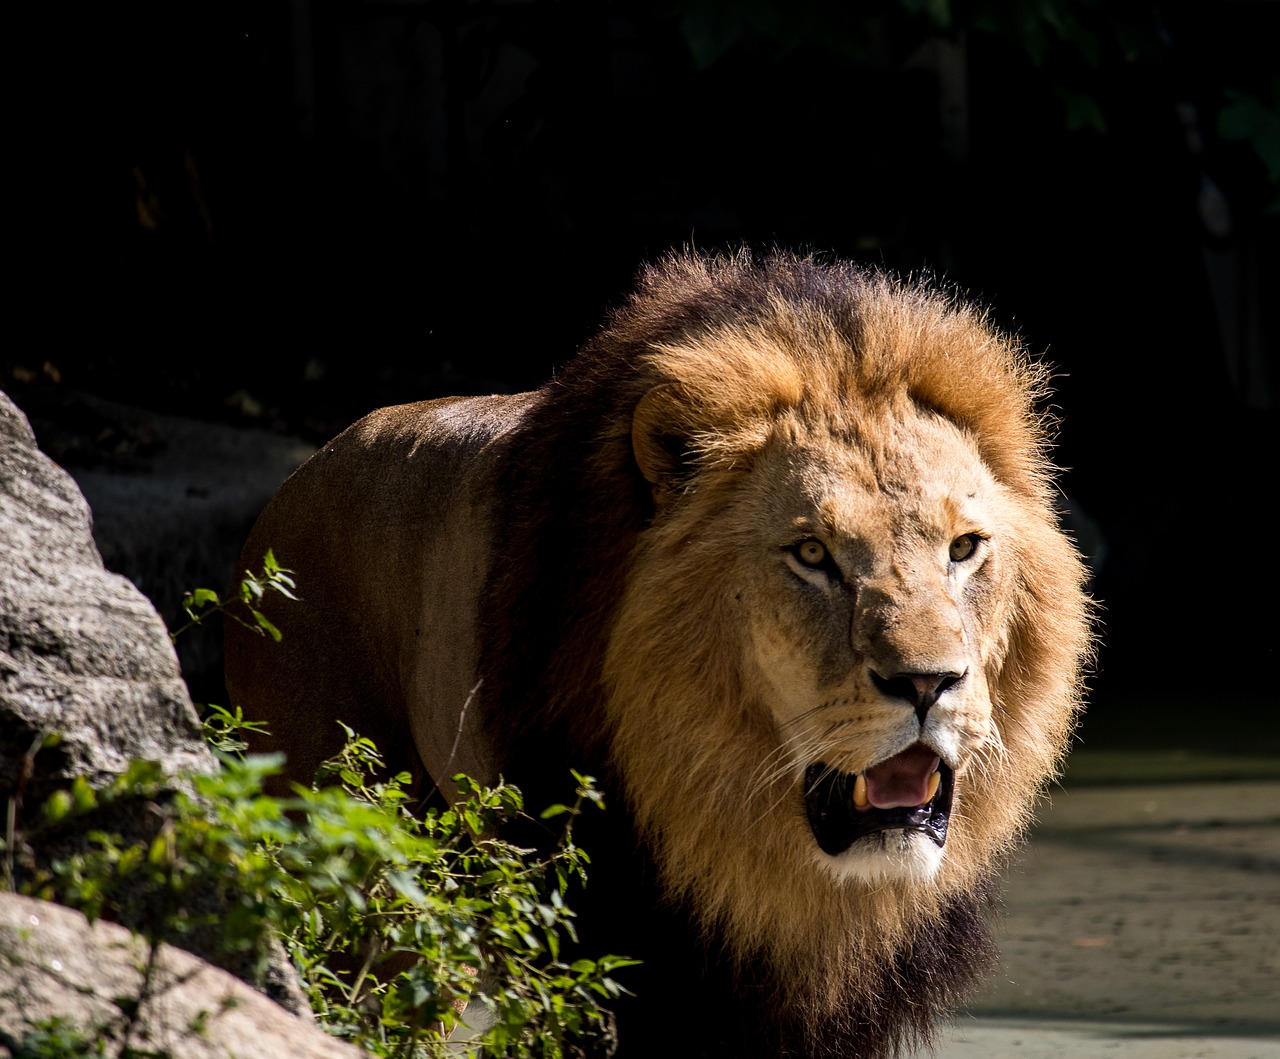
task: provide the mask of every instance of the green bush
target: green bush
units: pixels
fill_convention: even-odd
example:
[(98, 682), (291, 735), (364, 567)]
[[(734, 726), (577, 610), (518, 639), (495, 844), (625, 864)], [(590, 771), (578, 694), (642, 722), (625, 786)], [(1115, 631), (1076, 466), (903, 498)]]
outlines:
[[(81, 779), (48, 800), (39, 819), (7, 836), (6, 847), (30, 848), (127, 799), (155, 820), (148, 841), (123, 841), (118, 834), (90, 830), (88, 849), (54, 861), (23, 884), (24, 892), (99, 916), (139, 923), (154, 955), (159, 946), (212, 930), (226, 956), (263, 967), (271, 937), (280, 940), (322, 1027), (375, 1055), (401, 1059), (466, 1054), (554, 1059), (581, 1054), (588, 1043), (613, 1033), (606, 1003), (623, 992), (612, 973), (634, 961), (613, 956), (564, 962), (561, 949), (575, 934), (566, 895), (575, 880), (585, 881), (588, 857), (572, 840), (577, 815), (604, 807), (592, 778), (576, 774), (575, 803), (548, 807), (540, 815), (562, 825), (559, 844), (542, 856), (498, 838), (504, 823), (525, 812), (521, 793), (506, 783), (489, 789), (456, 776), (463, 798), (447, 810), (411, 811), (407, 774), (385, 778), (375, 744), (349, 729), (342, 753), (325, 764), (315, 784), (280, 799), (263, 792), (264, 781), (282, 766), (279, 756), (245, 756), (244, 734), (253, 726), (239, 711), (206, 707), (206, 733), (221, 767), (171, 780), (153, 763), (137, 762), (105, 788), (93, 789)], [(265, 590), (292, 591), (292, 578), (268, 555), (265, 573), (240, 593), (257, 629), (278, 639), (279, 632), (257, 616), (254, 604)], [(486, 1031), (466, 1044), (451, 1042), (466, 1004), (485, 1014)], [(203, 589), (187, 599), (189, 626), (228, 606)], [(49, 1041), (49, 1027), (32, 1027), (25, 1048)], [(109, 1033), (128, 1045), (129, 1025)]]

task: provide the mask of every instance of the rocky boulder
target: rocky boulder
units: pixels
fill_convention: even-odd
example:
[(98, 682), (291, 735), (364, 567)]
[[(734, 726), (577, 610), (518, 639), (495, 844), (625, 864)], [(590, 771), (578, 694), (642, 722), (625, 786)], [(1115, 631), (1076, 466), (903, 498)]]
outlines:
[[(23, 820), (51, 793), (81, 776), (97, 787), (123, 772), (133, 758), (158, 762), (167, 776), (214, 768), (167, 630), (149, 601), (130, 580), (107, 571), (92, 540), (90, 508), (70, 477), (38, 450), (29, 422), (4, 393), (0, 393), (0, 805), (9, 808), (21, 834)], [(62, 835), (56, 849), (32, 841), (4, 851), (5, 876), (29, 877), (78, 839)], [(286, 960), (277, 951), (262, 987), (298, 1012), (306, 1009)], [(154, 824), (127, 802), (113, 806), (111, 819), (92, 819), (92, 825), (145, 840)], [(82, 963), (91, 978), (94, 966), (108, 967), (110, 952), (95, 947), (104, 936), (97, 926), (87, 932), (67, 927), (85, 946)], [(29, 949), (14, 950), (12, 934), (0, 934), (0, 983), (33, 958)], [(13, 894), (0, 894), (0, 908), (9, 923), (34, 914)], [(0, 1032), (14, 1034), (13, 1012), (26, 1009), (0, 1006)], [(104, 998), (119, 995), (109, 977), (86, 987)], [(264, 998), (286, 1028), (306, 1025)], [(60, 735), (57, 745), (46, 745), (47, 735)]]
[[(40, 452), (24, 415), (0, 392), (0, 798), (14, 795), (34, 801), (79, 775), (98, 785), (122, 771), (133, 757), (158, 761), (169, 772), (213, 767), (168, 634), (148, 599), (123, 577), (107, 572), (93, 543), (89, 506), (70, 477)], [(43, 734), (61, 733), (58, 747), (31, 757)]]
[[(102, 922), (90, 924), (78, 911), (10, 894), (0, 898), (0, 1055), (7, 1046), (16, 1055), (24, 1036), (56, 1019), (88, 1039), (112, 1042), (107, 1055), (129, 1046), (141, 1054), (187, 1059), (359, 1059), (364, 1053), (285, 1013), (281, 1008), (230, 975), (174, 947), (160, 947), (153, 960), (144, 940), (119, 926)], [(139, 999), (139, 1004), (121, 1003), (122, 998)], [(90, 1054), (68, 1051), (59, 1054)]]

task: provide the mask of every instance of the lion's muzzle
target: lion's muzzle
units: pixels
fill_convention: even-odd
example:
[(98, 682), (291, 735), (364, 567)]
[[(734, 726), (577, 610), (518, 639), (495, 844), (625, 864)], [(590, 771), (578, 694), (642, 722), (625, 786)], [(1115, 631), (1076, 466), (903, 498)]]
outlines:
[(917, 742), (905, 750), (857, 775), (839, 772), (818, 761), (808, 767), (805, 774), (804, 793), (806, 816), (819, 847), (830, 856), (838, 856), (863, 837), (892, 830), (921, 832), (941, 848), (945, 844), (954, 788), (954, 773), (932, 750)]

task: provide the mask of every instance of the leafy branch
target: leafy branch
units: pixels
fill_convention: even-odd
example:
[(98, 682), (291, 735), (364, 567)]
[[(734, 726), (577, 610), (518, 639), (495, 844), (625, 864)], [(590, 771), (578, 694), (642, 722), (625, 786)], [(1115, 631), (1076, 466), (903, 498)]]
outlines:
[[(239, 585), (236, 598), (223, 600), (216, 591), (206, 588), (197, 588), (185, 594), (182, 601), (182, 607), (189, 620), (169, 633), (171, 640), (176, 641), (179, 636), (219, 614), (223, 614), (259, 635), (268, 635), (278, 643), (282, 637), (281, 631), (261, 611), (262, 602), (268, 593), (274, 592), (298, 602), (294, 572), (281, 566), (276, 559), (272, 550), (268, 549), (263, 559), (263, 571), (257, 574), (247, 570)], [(241, 609), (247, 610), (251, 619), (246, 619), (240, 613)]]

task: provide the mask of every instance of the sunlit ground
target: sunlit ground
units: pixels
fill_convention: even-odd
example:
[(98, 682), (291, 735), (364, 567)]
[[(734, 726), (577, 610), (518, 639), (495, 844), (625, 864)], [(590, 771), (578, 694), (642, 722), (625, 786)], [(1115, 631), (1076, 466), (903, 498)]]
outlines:
[(1261, 703), (1115, 703), (1087, 723), (1062, 785), (1055, 789), (1025, 850), (1007, 876), (1005, 909), (999, 925), (1002, 968), (943, 1035), (940, 1059), (1117, 1056), (1136, 1059), (1275, 1059), (1280, 1056), (1280, 755), (1276, 707)]

